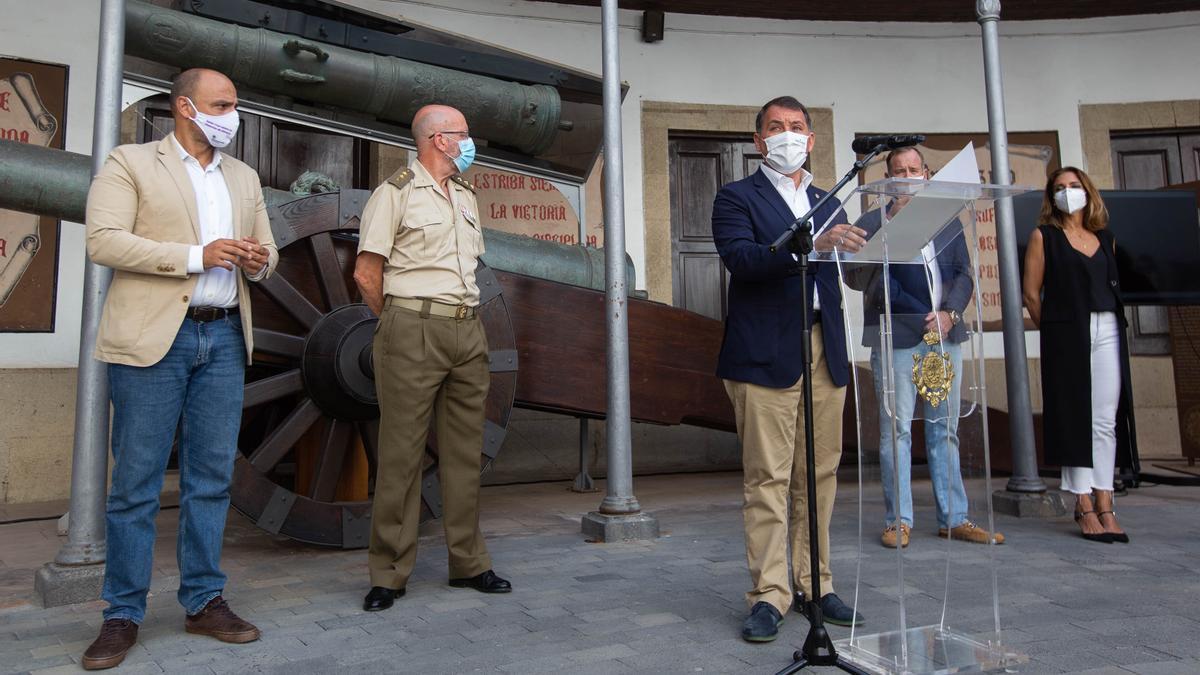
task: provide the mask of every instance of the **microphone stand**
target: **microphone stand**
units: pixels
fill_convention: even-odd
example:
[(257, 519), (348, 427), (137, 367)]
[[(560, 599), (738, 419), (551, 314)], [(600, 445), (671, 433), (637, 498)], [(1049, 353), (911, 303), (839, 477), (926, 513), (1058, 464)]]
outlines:
[(855, 675), (870, 675), (839, 656), (825, 627), (819, 602), (821, 598), (819, 566), (820, 562), (820, 548), (817, 518), (815, 474), (815, 440), (813, 423), (811, 318), (807, 279), (809, 265), (807, 256), (813, 249), (813, 237), (811, 221), (813, 215), (853, 178), (860, 173), (870, 160), (886, 149), (887, 145), (879, 145), (855, 163), (850, 171), (805, 214), (793, 222), (789, 227), (770, 247), (771, 252), (786, 244), (797, 257), (802, 278), (801, 297), (804, 313), (802, 345), (803, 365), (802, 397), (805, 426), (805, 446), (807, 510), (810, 554), (810, 586), (813, 596), (808, 598), (806, 615), (810, 623), (809, 631), (801, 649), (793, 653), (793, 663), (776, 674), (789, 675), (809, 666), (831, 666)]
[[(842, 177), (839, 182), (813, 205), (808, 212), (796, 219), (769, 247), (770, 252), (775, 252), (797, 234), (801, 228), (807, 225), (811, 234), (811, 226), (809, 222), (816, 212), (838, 193), (846, 184), (860, 173), (870, 161), (883, 151), (889, 149), (885, 143), (874, 148), (861, 159), (856, 161), (849, 172)], [(811, 244), (808, 249), (811, 253)]]

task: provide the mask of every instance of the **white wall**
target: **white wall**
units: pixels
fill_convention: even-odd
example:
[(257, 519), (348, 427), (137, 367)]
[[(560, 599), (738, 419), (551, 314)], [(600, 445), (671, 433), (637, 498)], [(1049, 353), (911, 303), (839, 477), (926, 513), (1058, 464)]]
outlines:
[[(91, 147), (98, 42), (99, 0), (0, 0), (0, 55), (65, 65), (69, 66), (66, 123), (64, 127), (66, 150), (90, 155)], [(73, 367), (77, 366), (85, 250), (83, 226), (75, 223), (61, 222), (60, 232), (55, 332), (26, 334), (0, 333), (0, 368)]]
[[(667, 14), (665, 41), (648, 45), (639, 39), (640, 12), (621, 11), (622, 77), (631, 85), (623, 111), (626, 207), (629, 248), (643, 277), (640, 100), (746, 105), (757, 105), (779, 94), (793, 94), (810, 105), (834, 108), (835, 138), (817, 141), (836, 145), (839, 174), (855, 161), (850, 145), (855, 133), (871, 131), (978, 132), (987, 131), (980, 36), (977, 24), (918, 24), (775, 21)], [(1082, 163), (1078, 104), (1200, 98), (1200, 12), (1178, 14), (1077, 21), (1000, 23), (1009, 131), (1058, 130), (1063, 163)], [(522, 1), (446, 0), (439, 3), (401, 0), (351, 0), (349, 4), (423, 23), (598, 73), (601, 55), (598, 8), (567, 7)]]
[[(780, 21), (667, 14), (665, 40), (651, 45), (640, 41), (641, 12), (621, 11), (621, 76), (631, 85), (623, 109), (627, 245), (641, 285), (645, 280), (640, 102), (644, 100), (756, 106), (780, 94), (793, 94), (808, 104), (834, 108), (834, 137), (816, 140), (835, 145), (838, 176), (817, 177), (829, 186), (856, 160), (850, 146), (856, 132), (986, 132), (987, 124), (980, 31), (977, 23), (921, 24)], [(1084, 166), (1077, 107), (1082, 103), (1109, 103), (1200, 98), (1200, 12), (1074, 21), (1000, 23), (1007, 120), (1010, 131), (1058, 131), (1062, 163)], [(597, 73), (601, 70), (599, 9), (520, 1), (456, 0), (433, 2), (402, 0), (350, 0), (350, 4), (419, 22)], [(985, 352), (990, 358), (1004, 355), (1000, 333), (985, 334)], [(1029, 356), (1039, 354), (1037, 332), (1026, 334)]]

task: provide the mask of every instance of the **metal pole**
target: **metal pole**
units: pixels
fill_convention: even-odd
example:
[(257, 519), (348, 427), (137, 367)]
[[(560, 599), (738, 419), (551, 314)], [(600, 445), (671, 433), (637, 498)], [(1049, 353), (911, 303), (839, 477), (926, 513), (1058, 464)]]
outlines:
[[(109, 427), (109, 393), (106, 367), (92, 357), (104, 301), (112, 273), (110, 269), (92, 263), (89, 258), (85, 266), (72, 471), (67, 541), (56, 556), (55, 562), (62, 565), (98, 564), (105, 562), (105, 513)], [(119, 142), (124, 49), (125, 17), (125, 0), (102, 0), (92, 152), (92, 176), (100, 170), (108, 154)]]
[(599, 508), (601, 514), (632, 514), (640, 511), (640, 506), (632, 491), (631, 426), (628, 339), (628, 295), (625, 266), (625, 241), (621, 112), (621, 86), (619, 62), (618, 0), (602, 0), (603, 107), (604, 163), (603, 173), (606, 297), (605, 304), (607, 332), (607, 493)]
[[(1007, 392), (1012, 448), (1013, 473), (1006, 487), (1011, 492), (1038, 493), (1046, 492), (1046, 486), (1038, 474), (1029, 387), (1021, 288), (1014, 220), (1011, 198), (1004, 198), (995, 201), (996, 226)], [(1011, 185), (1001, 67), (998, 42), (999, 0), (976, 0), (977, 21), (981, 25), (992, 163), (992, 182), (1001, 185)]]

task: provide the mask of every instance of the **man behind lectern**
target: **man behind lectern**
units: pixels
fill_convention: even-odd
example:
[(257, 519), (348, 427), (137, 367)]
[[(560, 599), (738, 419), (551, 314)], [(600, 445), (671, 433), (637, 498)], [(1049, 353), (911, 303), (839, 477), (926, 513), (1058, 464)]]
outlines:
[[(715, 245), (730, 275), (727, 319), (717, 370), (732, 401), (743, 455), (744, 485), (743, 513), (748, 563), (753, 586), (746, 596), (751, 609), (742, 627), (742, 638), (754, 642), (774, 641), (783, 615), (794, 602), (798, 612), (811, 592), (802, 385), (803, 368), (802, 339), (805, 311), (812, 317), (813, 397), (820, 568), (821, 610), (828, 623), (853, 626), (863, 619), (833, 593), (829, 561), (829, 527), (836, 489), (836, 472), (842, 452), (842, 418), (849, 372), (837, 271), (832, 264), (815, 263), (802, 278), (797, 258), (785, 248), (772, 253), (769, 245), (825, 194), (811, 185), (813, 176), (802, 167), (816, 140), (806, 106), (788, 95), (767, 102), (757, 115), (754, 143), (766, 162), (759, 172), (723, 187), (715, 198), (712, 221)], [(865, 242), (862, 231), (849, 225), (837, 199), (831, 199), (812, 217), (814, 228), (837, 223), (817, 232), (814, 243), (818, 250), (858, 251)], [(787, 549), (791, 543), (793, 578), (789, 579)], [(807, 284), (809, 305), (802, 304), (802, 284)]]

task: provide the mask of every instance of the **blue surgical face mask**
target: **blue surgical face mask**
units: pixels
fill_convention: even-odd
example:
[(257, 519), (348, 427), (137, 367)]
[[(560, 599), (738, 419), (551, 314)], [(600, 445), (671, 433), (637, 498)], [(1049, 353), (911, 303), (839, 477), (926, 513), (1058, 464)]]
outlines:
[(472, 138), (468, 137), (459, 141), (459, 148), (460, 152), (458, 156), (450, 158), (460, 174), (465, 172), (473, 162), (476, 154), (476, 149)]

